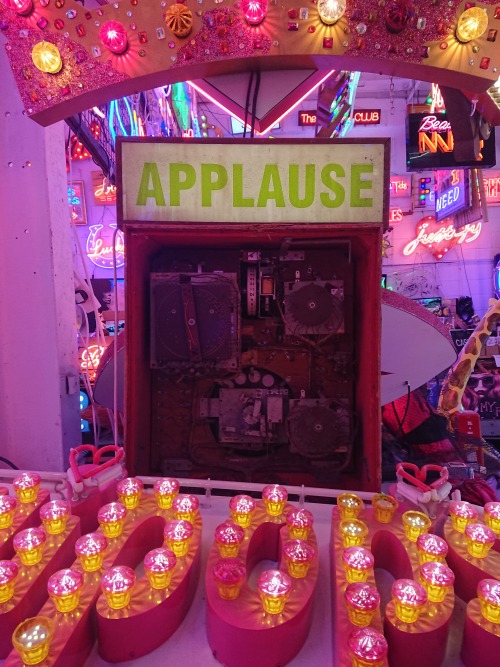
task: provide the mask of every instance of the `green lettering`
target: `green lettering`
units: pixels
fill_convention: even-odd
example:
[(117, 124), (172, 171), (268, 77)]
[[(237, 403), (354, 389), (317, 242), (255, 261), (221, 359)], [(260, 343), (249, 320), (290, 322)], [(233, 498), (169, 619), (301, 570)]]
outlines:
[(281, 181), (278, 166), (275, 164), (266, 164), (264, 169), (259, 196), (257, 202), (257, 207), (266, 207), (269, 200), (274, 200), (277, 207), (285, 207), (285, 203)]
[(311, 164), (305, 164), (305, 177), (302, 190), (303, 194), (302, 199), (299, 194), (299, 190), (301, 190), (299, 182), (299, 165), (291, 164), (289, 167), (289, 198), (291, 205), (297, 208), (305, 208), (310, 206), (313, 204), (315, 195), (315, 165)]
[(195, 185), (196, 179), (196, 173), (194, 168), (190, 164), (184, 163), (171, 163), (169, 171), (170, 175), (170, 206), (180, 206), (180, 195), (181, 191), (190, 189)]
[(165, 200), (160, 179), (157, 163), (152, 163), (146, 162), (143, 167), (136, 205), (141, 206), (145, 206), (149, 198), (154, 198), (156, 206), (165, 206)]
[[(203, 207), (212, 207), (212, 192), (216, 190), (220, 190), (224, 188), (227, 183), (227, 171), (222, 165), (214, 163), (205, 163), (201, 165), (201, 186), (202, 188), (201, 203)], [(212, 175), (214, 175), (215, 179), (212, 179)]]
[(332, 199), (327, 192), (322, 192), (320, 195), (320, 202), (327, 208), (335, 208), (341, 206), (345, 200), (345, 191), (342, 185), (332, 177), (332, 173), (334, 173), (336, 177), (343, 178), (345, 177), (345, 170), (341, 165), (332, 163), (324, 166), (321, 172), (321, 182), (335, 195)]
[(351, 166), (351, 184), (350, 207), (371, 207), (373, 204), (373, 197), (365, 198), (361, 198), (361, 190), (373, 190), (373, 180), (362, 180), (361, 177), (364, 174), (373, 174), (373, 164), (355, 164)]
[(233, 164), (233, 207), (254, 207), (254, 199), (247, 197), (248, 198), (243, 197), (243, 164)]

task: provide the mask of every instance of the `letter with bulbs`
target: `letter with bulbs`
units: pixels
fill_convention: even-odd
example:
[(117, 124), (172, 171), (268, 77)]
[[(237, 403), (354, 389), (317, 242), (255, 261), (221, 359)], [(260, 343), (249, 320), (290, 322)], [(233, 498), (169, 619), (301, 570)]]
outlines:
[[(100, 658), (113, 663), (142, 657), (166, 642), (180, 626), (193, 601), (201, 577), (202, 521), (198, 496), (181, 492), (178, 479), (158, 478), (148, 490), (139, 478), (127, 477), (83, 501), (51, 500), (37, 473), (22, 472), (14, 479), (11, 492), (0, 496), (0, 655), (5, 667), (24, 665), (83, 665), (97, 641)], [(342, 667), (439, 666), (444, 661), (456, 595), (468, 603), (460, 658), (466, 666), (488, 665), (500, 649), (500, 501), (486, 504), (480, 517), (477, 508), (464, 501), (451, 501), (440, 519), (433, 521), (427, 514), (402, 505), (391, 494), (374, 494), (369, 505), (353, 492), (342, 492), (332, 510), (330, 545), (333, 661)], [(319, 576), (319, 553), (312, 511), (289, 502), (287, 488), (276, 484), (263, 487), (261, 500), (241, 493), (228, 499), (227, 519), (216, 527), (205, 568), (206, 625), (207, 641), (215, 659), (228, 667), (273, 667), (287, 664), (301, 651), (311, 628), (315, 589), (323, 584)], [(381, 597), (374, 575), (374, 567), (388, 571), (395, 579), (382, 618)], [(254, 586), (249, 584), (250, 573), (260, 561), (276, 561), (277, 567), (261, 571)], [(93, 530), (82, 535), (82, 525)]]

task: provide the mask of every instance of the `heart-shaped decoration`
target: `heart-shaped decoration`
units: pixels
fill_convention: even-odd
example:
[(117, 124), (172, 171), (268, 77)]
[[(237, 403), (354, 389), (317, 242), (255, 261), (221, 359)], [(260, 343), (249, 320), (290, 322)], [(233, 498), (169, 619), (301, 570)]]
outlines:
[(436, 260), (440, 260), (454, 246), (459, 242), (459, 237), (456, 232), (453, 222), (453, 218), (447, 218), (437, 223), (434, 216), (425, 216), (417, 223), (416, 228), (415, 238), (406, 245), (403, 251), (405, 255), (409, 255), (413, 253), (419, 245), (423, 245), (428, 248)]

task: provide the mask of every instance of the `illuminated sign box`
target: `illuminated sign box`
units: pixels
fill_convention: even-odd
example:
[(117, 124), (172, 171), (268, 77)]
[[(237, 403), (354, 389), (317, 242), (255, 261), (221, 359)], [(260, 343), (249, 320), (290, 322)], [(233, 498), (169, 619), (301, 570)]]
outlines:
[(93, 171), (91, 173), (92, 183), (93, 199), (95, 205), (115, 205), (116, 201), (116, 186), (112, 185), (103, 173), (98, 171)]
[(453, 154), (454, 140), (450, 124), (446, 113), (438, 113), (408, 114), (406, 128), (406, 147), (407, 171), (415, 171), (460, 168), (487, 168), (492, 167), (496, 164), (495, 141), (494, 127), (489, 137), (484, 143), (481, 149), (482, 159), (468, 161), (467, 163), (457, 162)]
[(389, 143), (387, 139), (355, 140), (251, 140), (200, 140), (144, 138), (118, 138), (117, 145), (118, 182), (122, 184), (118, 201), (118, 224), (140, 222), (149, 224), (174, 222), (227, 223), (359, 223), (388, 225), (388, 201)]
[(380, 124), (381, 116), (381, 109), (355, 109), (353, 113), (353, 119), (355, 125), (371, 125)]
[(298, 126), (316, 126), (317, 114), (316, 110), (302, 110), (298, 112)]
[(483, 176), (483, 180), (485, 196), (486, 201), (489, 206), (494, 205), (500, 205), (500, 170), (492, 170)]
[(462, 169), (454, 169), (450, 170), (437, 170), (435, 173), (435, 183), (436, 187), (435, 196), (435, 217), (436, 221), (440, 221), (466, 209), (470, 208), (471, 203), (470, 190), (470, 184), (468, 172)]
[(84, 186), (82, 181), (73, 181), (68, 183), (67, 190), (67, 196), (70, 209), (71, 221), (77, 225), (86, 225), (87, 221), (84, 191)]

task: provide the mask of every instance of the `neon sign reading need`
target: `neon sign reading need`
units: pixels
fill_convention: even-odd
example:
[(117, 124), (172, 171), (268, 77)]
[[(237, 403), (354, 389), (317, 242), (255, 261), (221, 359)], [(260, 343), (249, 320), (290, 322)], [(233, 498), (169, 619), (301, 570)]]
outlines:
[(451, 170), (439, 170), (435, 172), (436, 191), (435, 202), (436, 221), (444, 220), (443, 219), (466, 209), (470, 206), (470, 195), (468, 187), (468, 180), (466, 172), (460, 169), (453, 169)]

